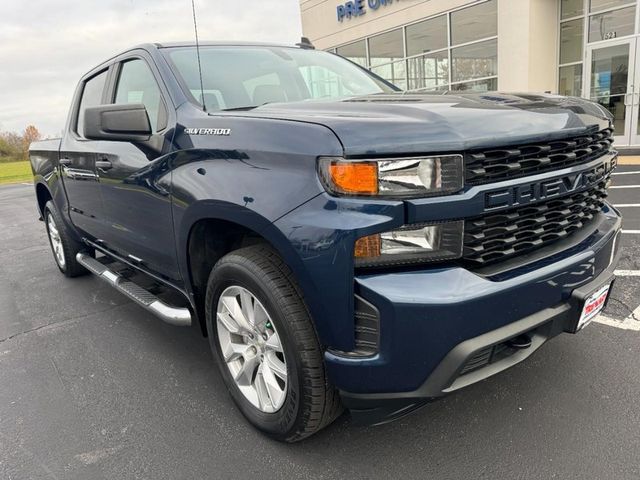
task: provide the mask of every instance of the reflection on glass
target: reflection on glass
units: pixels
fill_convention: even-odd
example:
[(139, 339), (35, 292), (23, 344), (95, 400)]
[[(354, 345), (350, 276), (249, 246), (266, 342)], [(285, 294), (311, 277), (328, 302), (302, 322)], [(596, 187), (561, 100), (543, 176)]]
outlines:
[(448, 56), (446, 51), (444, 51), (408, 59), (408, 73), (409, 79), (408, 87), (410, 90), (415, 89), (432, 88), (440, 86), (448, 83)]
[(583, 51), (583, 19), (578, 19), (562, 23), (560, 27), (560, 64), (576, 62), (581, 60)]
[(336, 73), (331, 70), (322, 68), (315, 65), (305, 65), (298, 68), (312, 98), (334, 98), (351, 94), (348, 89), (344, 87), (342, 80)]
[(602, 11), (603, 10), (623, 5), (628, 4), (632, 4), (636, 0), (590, 0), (590, 12)]
[(406, 67), (405, 60), (398, 62), (371, 68), (371, 71), (388, 81), (394, 84), (403, 90), (407, 90)]
[(367, 66), (366, 54), (366, 50), (365, 39), (360, 41), (356, 42), (340, 47), (336, 49), (338, 55), (340, 55), (366, 68)]
[(404, 57), (403, 37), (402, 29), (398, 29), (393, 31), (389, 32), (369, 38), (369, 44), (370, 64), (372, 67), (386, 63), (399, 60)]
[(614, 46), (597, 49), (592, 51), (591, 76), (591, 83), (590, 98), (594, 100), (615, 95), (623, 95), (627, 92), (629, 57), (629, 44), (623, 44)]
[(625, 134), (625, 112), (624, 95), (618, 95), (614, 96), (597, 98), (598, 103), (606, 108), (610, 111), (614, 118), (613, 122), (616, 136)]
[(455, 91), (471, 91), (478, 92), (497, 91), (497, 79), (495, 78), (478, 81), (472, 82), (467, 82), (459, 84), (452, 85), (451, 89)]
[(490, 40), (488, 41), (456, 48), (452, 49), (452, 81), (462, 81), (477, 78), (497, 75), (497, 40)]
[(456, 11), (451, 13), (451, 25), (452, 45), (456, 45), (488, 37), (497, 35), (497, 4), (496, 0), (492, 0), (487, 2), (471, 7)]
[(447, 22), (446, 15), (443, 15), (415, 24), (406, 27), (407, 43), (407, 55), (410, 56), (428, 52), (445, 48), (447, 47)]
[(561, 19), (569, 18), (583, 14), (583, 0), (561, 0)]
[(617, 135), (625, 135), (625, 106), (624, 102), (627, 91), (629, 59), (629, 44), (625, 44), (597, 49), (592, 51), (590, 98), (596, 101), (610, 111), (614, 117), (614, 124)]
[(589, 17), (589, 42), (593, 42), (603, 40), (620, 37), (634, 33), (635, 21), (635, 6), (600, 14)]
[(576, 64), (574, 65), (560, 67), (559, 72), (559, 83), (558, 92), (560, 95), (575, 96), (582, 96), (582, 64)]

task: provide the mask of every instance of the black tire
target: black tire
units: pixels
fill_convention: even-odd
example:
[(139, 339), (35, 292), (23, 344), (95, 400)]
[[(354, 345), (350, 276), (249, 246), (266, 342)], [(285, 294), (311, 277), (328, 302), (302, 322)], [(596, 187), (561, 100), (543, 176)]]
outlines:
[[(55, 262), (59, 269), (65, 276), (70, 278), (80, 276), (89, 272), (80, 264), (76, 261), (76, 254), (80, 252), (88, 252), (88, 248), (75, 239), (72, 233), (60, 214), (52, 201), (48, 201), (45, 206), (44, 213), (44, 218), (45, 226)], [(58, 232), (64, 256), (64, 265), (57, 258), (51, 234), (49, 220), (50, 216), (53, 220)]]
[[(337, 391), (328, 381), (323, 362), (323, 354), (308, 310), (302, 298), (301, 292), (290, 270), (274, 250), (264, 245), (256, 245), (237, 250), (226, 255), (214, 266), (208, 280), (206, 296), (206, 319), (210, 344), (226, 385), (237, 406), (250, 423), (263, 432), (280, 441), (293, 442), (298, 441), (315, 433), (335, 420), (343, 410)], [(287, 393), (282, 407), (274, 413), (265, 413), (252, 404), (243, 394), (234, 381), (221, 352), (217, 329), (216, 314), (219, 297), (226, 288), (233, 285), (246, 288), (262, 303), (274, 323), (282, 345), (287, 368)]]

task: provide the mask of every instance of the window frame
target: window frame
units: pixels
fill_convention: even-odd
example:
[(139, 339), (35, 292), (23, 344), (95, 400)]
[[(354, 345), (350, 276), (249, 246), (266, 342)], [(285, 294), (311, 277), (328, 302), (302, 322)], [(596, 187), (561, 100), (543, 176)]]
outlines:
[(100, 105), (104, 105), (107, 104), (107, 94), (111, 80), (112, 74), (112, 64), (108, 64), (104, 65), (100, 65), (84, 76), (79, 83), (78, 90), (73, 103), (71, 118), (68, 131), (76, 141), (89, 141), (82, 133), (78, 132), (78, 126), (80, 115), (80, 109), (84, 95), (86, 84), (101, 74), (106, 73), (105, 82), (102, 89), (101, 101)]
[(112, 72), (107, 93), (106, 91), (107, 104), (115, 104), (118, 86), (123, 69), (124, 64), (131, 61), (140, 60), (145, 63), (151, 74), (159, 91), (161, 103), (162, 111), (159, 108), (158, 115), (158, 121), (162, 116), (164, 119), (164, 126), (156, 130), (157, 126), (151, 125), (153, 135), (162, 134), (171, 126), (170, 111), (168, 107), (166, 88), (163, 83), (161, 77), (154, 68), (156, 65), (141, 52), (135, 52), (126, 54), (117, 58), (112, 65)]

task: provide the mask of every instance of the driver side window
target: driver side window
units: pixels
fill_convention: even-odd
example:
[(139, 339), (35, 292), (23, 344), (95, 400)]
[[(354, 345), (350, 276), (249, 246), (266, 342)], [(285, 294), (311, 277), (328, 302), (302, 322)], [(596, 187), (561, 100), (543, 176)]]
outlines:
[(116, 90), (115, 104), (123, 104), (142, 103), (146, 107), (151, 127), (154, 133), (167, 127), (167, 114), (160, 90), (152, 73), (146, 62), (140, 59), (135, 59), (124, 62), (121, 67)]

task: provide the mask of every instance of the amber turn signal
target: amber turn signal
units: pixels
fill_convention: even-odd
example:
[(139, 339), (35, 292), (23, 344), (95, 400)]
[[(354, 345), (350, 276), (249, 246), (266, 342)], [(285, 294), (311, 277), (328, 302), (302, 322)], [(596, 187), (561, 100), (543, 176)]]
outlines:
[(366, 258), (379, 257), (381, 254), (381, 238), (380, 234), (377, 234), (359, 238), (355, 243), (354, 254), (356, 258)]
[(343, 194), (368, 195), (376, 195), (378, 192), (378, 166), (377, 162), (361, 162), (332, 160), (328, 166), (327, 172), (330, 182), (334, 189)]

